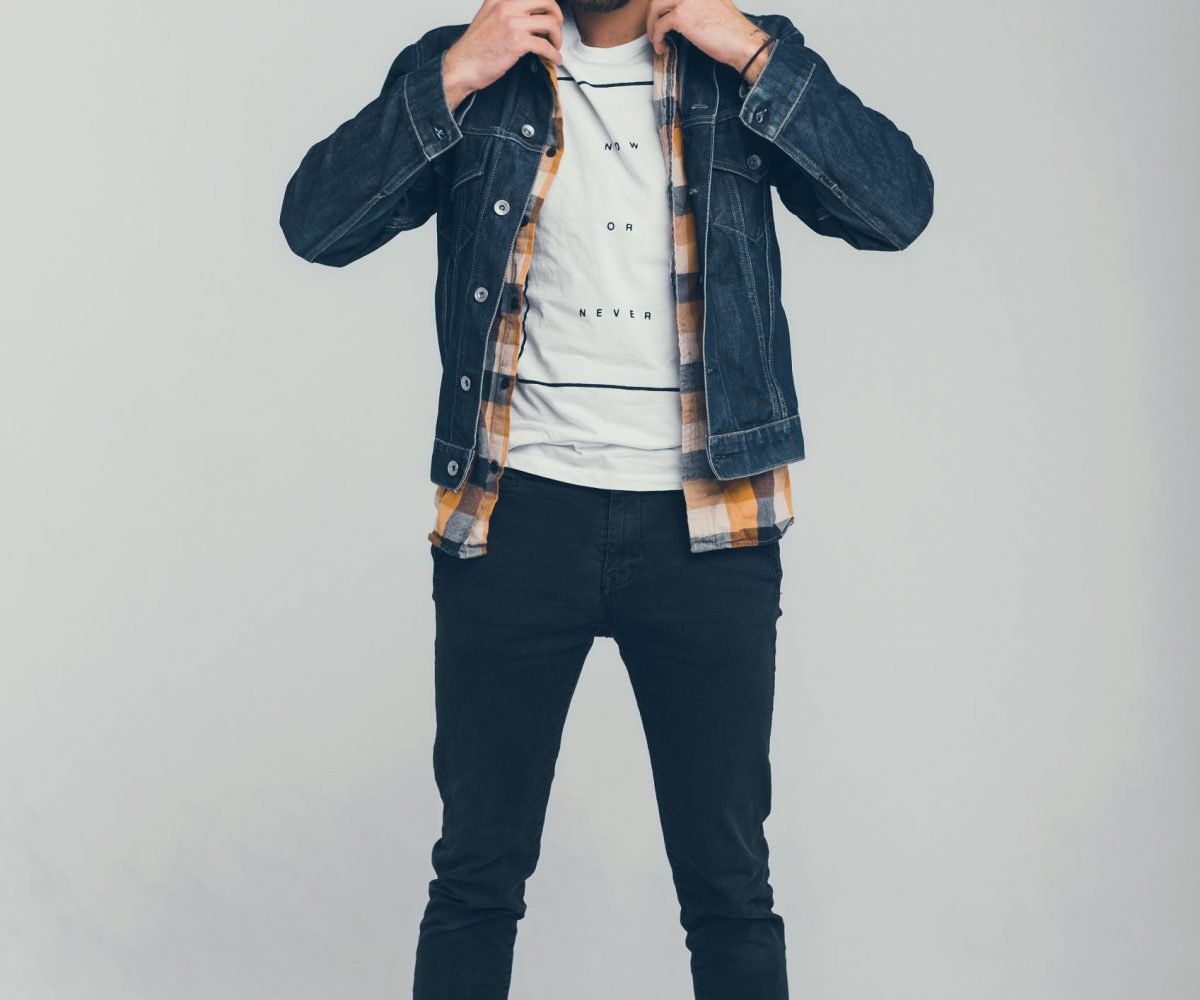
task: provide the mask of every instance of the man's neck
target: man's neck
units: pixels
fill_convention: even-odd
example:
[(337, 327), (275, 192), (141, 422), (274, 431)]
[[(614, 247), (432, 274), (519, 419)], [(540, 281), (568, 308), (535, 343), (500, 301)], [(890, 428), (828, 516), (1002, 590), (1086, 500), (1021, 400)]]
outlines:
[(577, 3), (571, 5), (582, 43), (592, 47), (610, 47), (632, 41), (645, 34), (650, 0), (631, 0), (623, 8), (607, 12), (595, 12), (582, 9)]

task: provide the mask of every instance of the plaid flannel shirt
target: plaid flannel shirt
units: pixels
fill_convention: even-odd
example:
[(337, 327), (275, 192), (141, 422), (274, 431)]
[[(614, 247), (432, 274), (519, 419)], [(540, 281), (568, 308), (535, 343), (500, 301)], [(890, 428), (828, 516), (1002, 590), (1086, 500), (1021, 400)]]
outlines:
[[(674, 229), (673, 262), (679, 347), (682, 426), (682, 488), (686, 506), (690, 551), (697, 552), (775, 542), (794, 521), (788, 465), (724, 482), (715, 478), (704, 451), (707, 429), (701, 349), (703, 302), (696, 230), (684, 169), (682, 128), (677, 111), (680, 93), (677, 47), (670, 38), (663, 53), (655, 53), (652, 92), (669, 180)], [(427, 539), (443, 551), (462, 558), (486, 555), (489, 519), (499, 498), (499, 486), (507, 455), (511, 397), (521, 339), (524, 288), (532, 257), (537, 217), (565, 152), (556, 65), (542, 56), (554, 90), (554, 155), (544, 154), (508, 266), (502, 297), (488, 340), (475, 454), (470, 474), (457, 492), (437, 484), (435, 494), (436, 522)]]

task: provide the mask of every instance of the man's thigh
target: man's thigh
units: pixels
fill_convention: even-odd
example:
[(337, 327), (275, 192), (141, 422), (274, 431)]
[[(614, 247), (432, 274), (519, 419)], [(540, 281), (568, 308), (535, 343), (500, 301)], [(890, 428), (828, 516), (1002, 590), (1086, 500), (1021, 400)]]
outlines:
[(434, 672), (437, 729), (434, 750), (435, 774), (445, 802), (447, 825), (455, 830), (492, 828), (495, 834), (518, 817), (536, 817), (547, 790), (569, 705), (584, 661), (593, 641), (600, 612), (595, 534), (599, 506), (592, 495), (551, 490), (542, 481), (510, 474), (503, 477), (500, 497), (491, 518), (487, 554), (463, 560), (431, 547), (435, 612)]
[[(644, 545), (638, 568), (623, 588), (613, 610), (614, 634), (631, 679), (649, 747), (656, 788), (668, 841), (702, 865), (719, 865), (731, 862), (730, 853), (744, 837), (754, 838), (770, 807), (769, 746), (775, 685), (777, 620), (781, 616), (780, 593), (782, 573), (778, 544), (694, 553), (688, 550), (682, 500), (676, 505), (665, 498), (648, 510), (643, 528)], [(751, 867), (760, 861), (761, 846), (744, 859)]]

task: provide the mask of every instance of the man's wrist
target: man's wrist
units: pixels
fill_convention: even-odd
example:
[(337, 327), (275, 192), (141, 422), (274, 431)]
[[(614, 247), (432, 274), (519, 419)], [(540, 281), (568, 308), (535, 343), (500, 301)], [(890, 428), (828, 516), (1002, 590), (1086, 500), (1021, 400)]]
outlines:
[(754, 84), (766, 63), (771, 47), (770, 43), (774, 36), (755, 24), (752, 31), (747, 33), (746, 38), (729, 64), (742, 73), (745, 80), (750, 85)]
[(442, 61), (442, 82), (448, 108), (452, 114), (462, 102), (469, 96), (473, 89), (463, 81), (458, 71), (457, 59), (451, 48), (444, 53)]

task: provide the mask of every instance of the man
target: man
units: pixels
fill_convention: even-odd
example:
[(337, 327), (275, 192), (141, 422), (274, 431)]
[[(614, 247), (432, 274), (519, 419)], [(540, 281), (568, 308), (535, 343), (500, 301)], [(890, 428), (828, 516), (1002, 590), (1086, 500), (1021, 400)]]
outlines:
[(787, 996), (783, 922), (774, 909), (763, 823), (770, 809), (769, 744), (781, 575), (779, 540), (793, 520), (788, 464), (804, 458), (770, 191), (813, 231), (865, 250), (904, 250), (932, 217), (933, 177), (907, 135), (843, 86), (785, 16), (743, 14), (723, 0), (486, 0), (470, 24), (435, 28), (399, 53), (377, 98), (308, 151), (286, 189), (280, 222), (291, 250), (310, 261), (340, 268), (437, 215), (436, 329), (443, 370), (430, 471), (437, 514), (430, 535), (436, 617), (434, 769), (444, 808), (415, 964), (415, 1000), (496, 1000), (507, 996), (526, 880), (534, 871), (564, 720), (583, 663), (596, 635), (613, 637), (628, 671), (646, 735), (665, 844), (680, 904), (696, 995), (707, 1000), (778, 1000)]

